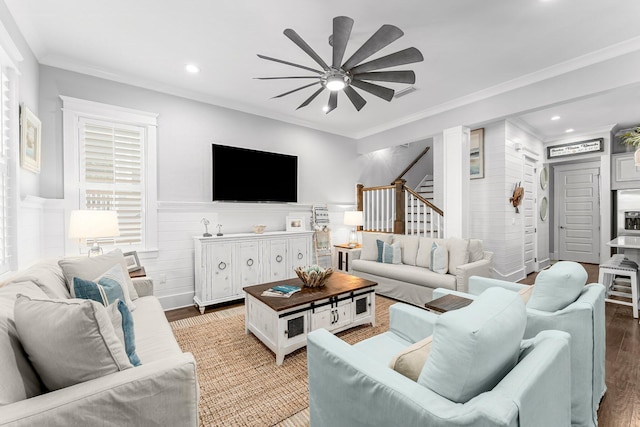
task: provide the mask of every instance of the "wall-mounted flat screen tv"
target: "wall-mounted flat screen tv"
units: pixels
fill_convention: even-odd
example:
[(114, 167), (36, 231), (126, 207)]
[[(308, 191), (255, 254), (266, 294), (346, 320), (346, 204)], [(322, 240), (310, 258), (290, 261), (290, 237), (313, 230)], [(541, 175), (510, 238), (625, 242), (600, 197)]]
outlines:
[(297, 156), (212, 144), (213, 172), (213, 201), (268, 202), (297, 202)]

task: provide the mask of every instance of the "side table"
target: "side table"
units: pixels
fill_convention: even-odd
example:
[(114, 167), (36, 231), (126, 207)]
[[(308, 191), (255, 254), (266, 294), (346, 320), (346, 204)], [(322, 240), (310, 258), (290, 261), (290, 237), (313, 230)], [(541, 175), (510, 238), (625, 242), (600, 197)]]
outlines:
[(437, 314), (441, 314), (450, 311), (465, 307), (473, 302), (473, 300), (455, 295), (451, 294), (448, 294), (433, 300), (425, 304), (425, 308), (430, 311)]
[(336, 270), (341, 272), (348, 273), (349, 271), (349, 255), (352, 254), (352, 260), (354, 255), (360, 252), (362, 246), (359, 244), (354, 247), (350, 247), (349, 244), (340, 244), (338, 245), (334, 245), (334, 254), (333, 265)]

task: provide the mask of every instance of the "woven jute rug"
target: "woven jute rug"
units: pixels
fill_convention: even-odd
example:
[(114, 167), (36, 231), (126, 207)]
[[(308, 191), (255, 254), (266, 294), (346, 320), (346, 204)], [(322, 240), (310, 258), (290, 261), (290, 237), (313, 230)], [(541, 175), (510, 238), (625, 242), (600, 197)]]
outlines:
[[(308, 392), (306, 347), (286, 356), (283, 365), (276, 366), (275, 355), (252, 334), (245, 334), (244, 323), (244, 307), (235, 307), (230, 309), (172, 322), (171, 326), (182, 351), (193, 353), (196, 360), (200, 393), (199, 412), (201, 426), (271, 426), (275, 425), (288, 426), (308, 425)], [(388, 309), (395, 301), (376, 295), (376, 327), (362, 326), (339, 333), (340, 338), (351, 344), (388, 330)]]

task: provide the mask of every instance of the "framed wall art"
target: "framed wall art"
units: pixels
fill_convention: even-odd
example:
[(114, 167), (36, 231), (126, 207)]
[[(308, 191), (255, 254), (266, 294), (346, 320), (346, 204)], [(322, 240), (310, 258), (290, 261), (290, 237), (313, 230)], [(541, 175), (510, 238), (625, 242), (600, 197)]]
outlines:
[(484, 129), (482, 128), (470, 131), (470, 178), (475, 179), (484, 178)]
[(123, 254), (128, 271), (131, 272), (137, 271), (141, 269), (142, 267), (141, 265), (136, 250), (131, 252), (127, 252)]
[(20, 121), (20, 164), (22, 168), (36, 173), (40, 173), (41, 163), (41, 123), (36, 115), (23, 105), (21, 108)]
[(305, 230), (304, 221), (304, 217), (292, 216), (287, 216), (286, 219), (286, 231), (303, 231)]

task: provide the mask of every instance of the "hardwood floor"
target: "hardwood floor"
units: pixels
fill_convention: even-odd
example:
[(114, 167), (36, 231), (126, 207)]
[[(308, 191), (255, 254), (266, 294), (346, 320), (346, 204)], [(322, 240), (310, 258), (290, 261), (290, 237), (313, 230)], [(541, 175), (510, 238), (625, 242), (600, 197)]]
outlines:
[[(640, 325), (633, 317), (631, 307), (607, 303), (605, 308), (606, 322), (606, 377), (607, 391), (600, 405), (598, 413), (599, 427), (629, 427), (640, 426)], [(165, 312), (169, 321), (173, 321), (199, 315), (199, 311), (194, 306)], [(588, 283), (598, 282), (598, 265), (592, 264), (583, 264), (589, 276)], [(205, 309), (207, 313), (243, 305), (242, 301)], [(533, 284), (537, 273), (533, 273), (519, 283)]]

